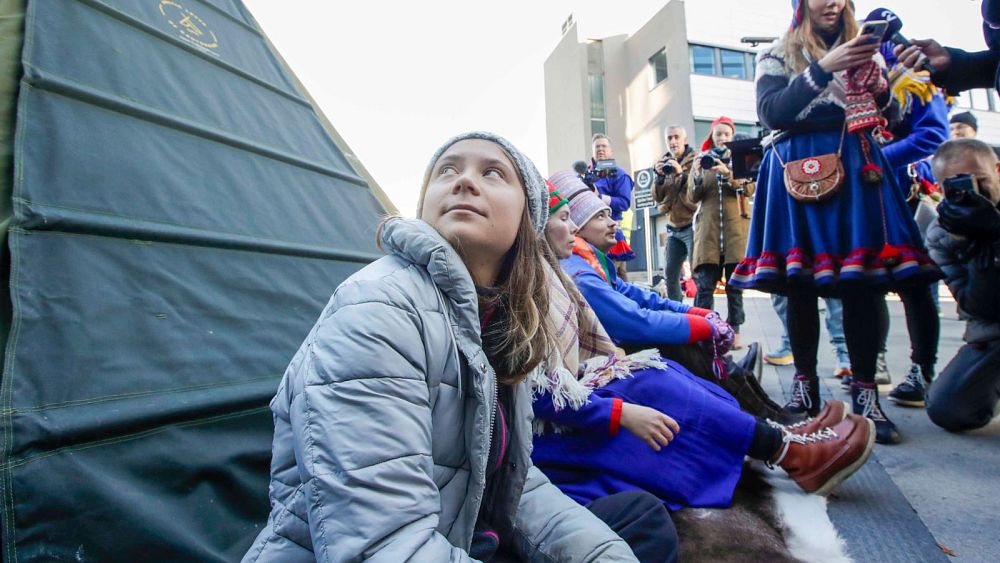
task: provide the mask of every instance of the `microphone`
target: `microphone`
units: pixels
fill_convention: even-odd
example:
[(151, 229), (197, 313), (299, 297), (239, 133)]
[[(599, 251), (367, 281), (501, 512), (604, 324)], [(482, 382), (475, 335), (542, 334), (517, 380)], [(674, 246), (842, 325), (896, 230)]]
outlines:
[[(866, 17), (865, 21), (878, 20), (884, 20), (888, 22), (888, 26), (884, 36), (888, 38), (893, 44), (902, 46), (905, 49), (913, 45), (907, 38), (900, 33), (903, 25), (901, 19), (891, 10), (884, 8), (877, 8)], [(921, 67), (934, 75), (936, 71), (924, 54), (918, 64), (918, 68)]]
[(588, 166), (586, 162), (581, 160), (577, 160), (579, 161), (574, 162), (572, 166), (575, 172), (580, 175), (585, 175), (588, 171)]

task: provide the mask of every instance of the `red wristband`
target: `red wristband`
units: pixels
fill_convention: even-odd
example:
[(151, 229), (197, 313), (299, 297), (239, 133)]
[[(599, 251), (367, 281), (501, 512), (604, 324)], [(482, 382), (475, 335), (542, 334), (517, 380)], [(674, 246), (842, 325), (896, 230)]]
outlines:
[(703, 317), (695, 315), (687, 315), (687, 318), (689, 326), (689, 338), (688, 343), (694, 343), (712, 339), (712, 331), (711, 324)]
[(614, 398), (611, 410), (609, 429), (609, 433), (612, 437), (618, 434), (620, 426), (620, 422), (623, 404), (623, 400), (620, 398)]
[(710, 310), (696, 307), (690, 307), (686, 314), (696, 315), (702, 317), (706, 316), (713, 311)]

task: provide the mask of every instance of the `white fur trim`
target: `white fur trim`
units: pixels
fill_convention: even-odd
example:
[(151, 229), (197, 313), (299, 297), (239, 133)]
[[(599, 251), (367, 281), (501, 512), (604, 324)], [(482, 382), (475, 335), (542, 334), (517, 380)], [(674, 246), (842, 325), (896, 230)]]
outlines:
[(821, 496), (805, 493), (780, 470), (765, 470), (767, 480), (774, 487), (773, 496), (778, 517), (784, 530), (786, 545), (792, 555), (800, 560), (812, 563), (849, 563), (853, 561), (848, 554), (846, 543), (839, 535), (827, 512), (827, 499)]

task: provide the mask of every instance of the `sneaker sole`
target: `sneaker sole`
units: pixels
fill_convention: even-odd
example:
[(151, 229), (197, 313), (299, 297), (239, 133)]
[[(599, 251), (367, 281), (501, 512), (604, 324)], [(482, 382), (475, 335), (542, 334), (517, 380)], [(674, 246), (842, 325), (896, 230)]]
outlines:
[(771, 365), (782, 366), (789, 366), (794, 363), (794, 359), (784, 360), (778, 360), (770, 359), (764, 356), (764, 362)]
[(873, 450), (875, 443), (876, 432), (874, 422), (869, 419), (865, 419), (867, 423), (869, 432), (864, 452), (857, 460), (834, 475), (822, 486), (813, 493), (825, 497), (835, 488), (848, 478), (867, 462)]
[(896, 404), (903, 406), (918, 408), (926, 408), (926, 400), (908, 400), (895, 398), (890, 395), (889, 399)]

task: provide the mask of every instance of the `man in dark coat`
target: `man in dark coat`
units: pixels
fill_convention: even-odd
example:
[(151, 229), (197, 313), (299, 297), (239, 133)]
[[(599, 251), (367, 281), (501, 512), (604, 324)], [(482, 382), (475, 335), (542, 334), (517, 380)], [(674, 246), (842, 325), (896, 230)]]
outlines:
[(897, 47), (897, 52), (901, 63), (910, 68), (919, 67), (926, 61), (930, 63), (934, 70), (931, 77), (934, 83), (946, 89), (951, 96), (970, 89), (996, 87), (1000, 86), (1000, 76), (997, 71), (1000, 66), (1000, 0), (982, 0), (983, 32), (988, 49), (971, 53), (960, 49), (942, 46), (935, 40), (912, 40), (912, 46), (905, 49)]

